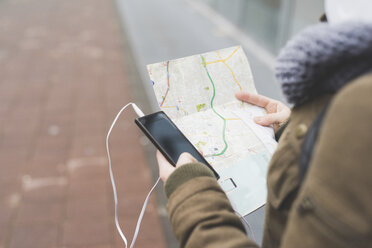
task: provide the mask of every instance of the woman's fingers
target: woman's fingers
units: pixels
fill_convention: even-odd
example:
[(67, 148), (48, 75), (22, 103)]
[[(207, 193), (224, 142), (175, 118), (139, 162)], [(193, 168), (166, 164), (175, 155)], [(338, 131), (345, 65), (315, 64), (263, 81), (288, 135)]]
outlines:
[(283, 122), (284, 117), (285, 118), (282, 113), (278, 112), (280, 113), (276, 113), (268, 114), (264, 116), (255, 117), (254, 120), (257, 124), (265, 126), (268, 126), (273, 124), (277, 124)]
[[(159, 174), (162, 180), (165, 182), (175, 169), (175, 167), (168, 162), (166, 158), (162, 155), (160, 151), (159, 150), (156, 152), (156, 156), (159, 168)], [(176, 167), (179, 167), (185, 164), (197, 162), (197, 161), (191, 154), (187, 153), (182, 153), (179, 158), (177, 162)]]
[(253, 94), (246, 92), (240, 92), (235, 93), (235, 95), (238, 99), (251, 104), (261, 107), (265, 108), (267, 112), (267, 115), (260, 117), (255, 117), (254, 120), (256, 123), (265, 126), (274, 125), (274, 130), (277, 130), (278, 127), (287, 121), (289, 117), (291, 112), (289, 108), (284, 104), (279, 101), (272, 99), (262, 95), (257, 94)]
[(235, 95), (239, 100), (259, 106), (265, 108), (270, 102), (274, 102), (275, 101), (267, 97), (257, 94), (252, 94), (247, 92), (239, 91), (241, 92), (237, 92)]

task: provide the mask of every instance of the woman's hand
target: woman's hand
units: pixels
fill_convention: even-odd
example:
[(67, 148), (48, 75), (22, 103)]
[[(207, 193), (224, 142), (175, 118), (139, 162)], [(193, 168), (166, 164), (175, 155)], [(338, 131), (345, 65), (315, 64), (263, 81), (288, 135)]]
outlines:
[(286, 105), (279, 101), (257, 94), (253, 94), (245, 92), (238, 92), (234, 95), (240, 100), (261, 107), (265, 108), (268, 114), (264, 116), (260, 117), (254, 117), (254, 121), (258, 124), (265, 126), (273, 125), (275, 132), (283, 124), (287, 121), (290, 115), (291, 111)]
[(157, 151), (156, 155), (158, 163), (159, 169), (159, 175), (163, 182), (165, 182), (175, 169), (185, 164), (197, 162), (197, 161), (191, 154), (187, 153), (182, 153), (179, 158), (176, 164), (176, 167), (172, 166), (162, 154), (158, 151)]

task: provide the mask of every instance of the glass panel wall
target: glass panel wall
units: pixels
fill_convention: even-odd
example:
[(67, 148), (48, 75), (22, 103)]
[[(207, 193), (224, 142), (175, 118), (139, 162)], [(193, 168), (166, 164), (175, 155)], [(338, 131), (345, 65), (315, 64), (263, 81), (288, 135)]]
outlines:
[(289, 38), (306, 26), (318, 22), (319, 17), (324, 13), (324, 0), (240, 0), (203, 0), (218, 12), (224, 16), (255, 40), (271, 53), (276, 54)]
[(297, 0), (292, 2), (294, 2), (294, 7), (293, 14), (291, 18), (292, 21), (291, 26), (291, 30), (290, 35), (293, 35), (302, 29), (310, 24), (316, 23), (318, 22), (321, 15), (325, 12), (324, 9), (324, 0), (313, 0), (309, 1), (303, 0)]

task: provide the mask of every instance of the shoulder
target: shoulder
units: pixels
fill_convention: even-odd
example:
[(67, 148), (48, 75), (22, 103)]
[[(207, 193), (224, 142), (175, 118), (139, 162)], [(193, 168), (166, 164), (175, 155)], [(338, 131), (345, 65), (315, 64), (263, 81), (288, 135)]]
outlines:
[(372, 143), (372, 131), (370, 133), (372, 121), (372, 99), (371, 95), (372, 91), (372, 74), (368, 74), (353, 81), (339, 91), (333, 98), (326, 115), (321, 132), (323, 136), (329, 136), (337, 140), (349, 138), (348, 143), (352, 141), (358, 141), (358, 143)]
[[(372, 94), (372, 73), (368, 74), (358, 78), (351, 82), (339, 91), (335, 96), (331, 105), (333, 109), (340, 107), (344, 107), (348, 106), (348, 109), (351, 108), (359, 107), (363, 109), (372, 109), (368, 104), (372, 103), (371, 92)], [(358, 113), (357, 109), (352, 109)]]
[[(326, 243), (333, 244), (347, 240), (361, 240), (370, 239), (370, 224), (372, 220), (372, 211), (368, 206), (372, 206), (372, 182), (370, 178), (372, 171), (371, 163), (372, 159), (371, 149), (372, 145), (372, 100), (371, 96), (372, 88), (372, 74), (361, 77), (351, 82), (337, 93), (333, 98), (328, 108), (327, 113), (323, 121), (312, 158), (309, 169), (293, 208), (299, 210), (292, 213), (293, 220), (289, 228), (298, 230), (301, 225), (311, 229), (309, 237)], [(323, 233), (316, 233), (315, 229), (322, 230)]]
[[(330, 105), (320, 131), (312, 163), (314, 167), (318, 167), (318, 165), (322, 164), (318, 169), (324, 171), (327, 167), (334, 172), (343, 173), (346, 181), (350, 182), (349, 177), (362, 178), (369, 180), (365, 177), (366, 170), (372, 171), (371, 167), (365, 165), (369, 164), (372, 159), (370, 149), (372, 145), (372, 134), (371, 130), (372, 124), (372, 100), (371, 96), (372, 88), (372, 74), (370, 74), (359, 78), (351, 82), (335, 95)], [(321, 172), (318, 179), (322, 178)], [(358, 182), (354, 182), (358, 185)]]

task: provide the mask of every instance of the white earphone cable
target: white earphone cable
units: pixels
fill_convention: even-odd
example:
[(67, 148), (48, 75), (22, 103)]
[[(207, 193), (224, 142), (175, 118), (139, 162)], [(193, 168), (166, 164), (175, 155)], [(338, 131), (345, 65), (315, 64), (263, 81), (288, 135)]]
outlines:
[(160, 180), (160, 178), (159, 176), (157, 180), (149, 192), (146, 198), (144, 203), (140, 214), (138, 219), (134, 235), (131, 243), (130, 248), (133, 248), (137, 238), (139, 232), (140, 226), (141, 223), (146, 209), (149, 199), (150, 196), (153, 191), (156, 187)]
[[(122, 112), (131, 104), (133, 108), (137, 115), (140, 117), (144, 116), (143, 112), (133, 103), (131, 102), (127, 104), (119, 111), (111, 125), (106, 138), (106, 148), (108, 159), (109, 165), (109, 169), (110, 177), (112, 185), (114, 197), (115, 213), (115, 224), (118, 231), (125, 245), (125, 248), (127, 248), (128, 244), (128, 242), (124, 234), (123, 233), (119, 223), (118, 214), (118, 203), (117, 192), (114, 178), (112, 169), (110, 152), (109, 149), (109, 138), (113, 128), (115, 125)], [(135, 233), (134, 233), (132, 241), (129, 248), (133, 248), (138, 235), (141, 223), (151, 194), (159, 182), (160, 180), (160, 176), (149, 192), (145, 200), (136, 225)]]

